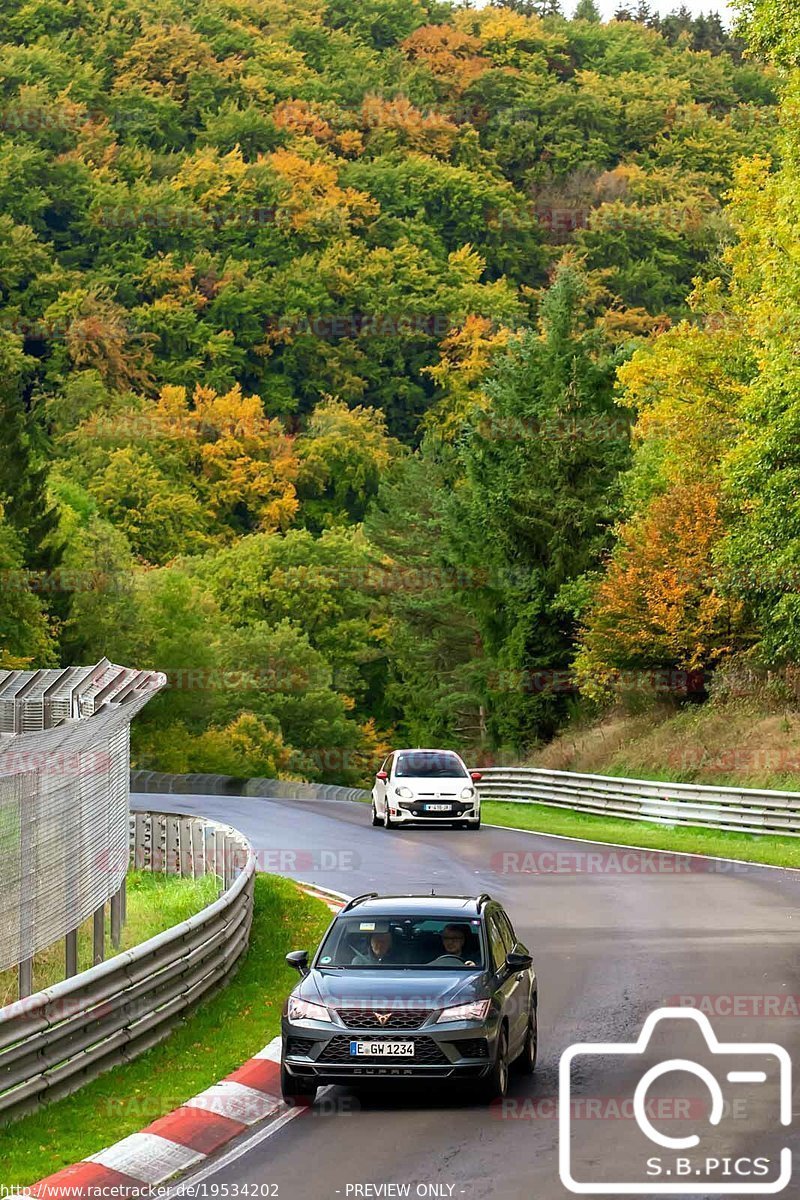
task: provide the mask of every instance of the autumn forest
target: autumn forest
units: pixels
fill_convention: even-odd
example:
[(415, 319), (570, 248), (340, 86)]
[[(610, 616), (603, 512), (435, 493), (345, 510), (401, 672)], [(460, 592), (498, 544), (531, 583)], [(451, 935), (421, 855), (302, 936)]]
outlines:
[(604, 24), (592, 0), (567, 17), (555, 0), (518, 0), (477, 8), (429, 0), (0, 0), (0, 668), (112, 660), (167, 671), (170, 684), (137, 725), (135, 761), (149, 768), (361, 782), (389, 743), (448, 744), (478, 760), (521, 756), (576, 718), (621, 703), (703, 703), (744, 677), (786, 687), (800, 656), (800, 20), (792, 0), (743, 1), (736, 28), (680, 10), (665, 18), (634, 4)]

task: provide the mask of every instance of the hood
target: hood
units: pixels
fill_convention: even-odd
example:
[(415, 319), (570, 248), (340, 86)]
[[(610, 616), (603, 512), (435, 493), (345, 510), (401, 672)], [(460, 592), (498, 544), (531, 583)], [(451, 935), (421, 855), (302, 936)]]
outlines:
[(458, 792), (466, 787), (474, 788), (475, 784), (471, 779), (462, 776), (446, 777), (430, 777), (402, 776), (395, 778), (392, 782), (393, 787), (407, 786), (416, 791), (430, 792), (434, 793), (442, 791), (451, 792)]
[(324, 1004), (329, 1007), (434, 1009), (485, 998), (486, 973), (482, 970), (468, 973), (448, 971), (415, 972), (411, 970), (351, 971), (328, 971), (322, 969), (311, 971), (295, 989), (295, 994), (307, 1000)]

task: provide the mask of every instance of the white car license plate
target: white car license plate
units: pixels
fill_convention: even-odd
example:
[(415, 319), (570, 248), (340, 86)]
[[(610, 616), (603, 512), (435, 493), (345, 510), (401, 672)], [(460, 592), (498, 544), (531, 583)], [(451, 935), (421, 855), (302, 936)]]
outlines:
[(414, 1057), (414, 1041), (381, 1042), (377, 1041), (362, 1041), (352, 1040), (350, 1044), (350, 1056)]
[(448, 804), (425, 804), (425, 811), (434, 812), (447, 812), (451, 811), (452, 805)]

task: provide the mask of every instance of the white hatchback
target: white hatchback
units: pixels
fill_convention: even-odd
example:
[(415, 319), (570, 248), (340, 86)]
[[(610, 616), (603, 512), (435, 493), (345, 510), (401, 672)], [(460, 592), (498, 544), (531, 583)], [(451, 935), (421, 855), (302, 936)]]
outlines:
[(389, 829), (402, 824), (416, 823), (461, 825), (471, 829), (480, 828), (480, 797), (476, 785), (482, 776), (476, 771), (470, 772), (459, 755), (452, 751), (431, 749), (407, 749), (393, 751), (376, 774), (372, 795), (372, 822)]

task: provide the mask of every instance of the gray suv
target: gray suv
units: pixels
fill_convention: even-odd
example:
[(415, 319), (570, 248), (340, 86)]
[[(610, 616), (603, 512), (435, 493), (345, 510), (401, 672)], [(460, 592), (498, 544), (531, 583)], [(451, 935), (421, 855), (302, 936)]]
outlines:
[(334, 918), (310, 965), (308, 951), (293, 951), (286, 959), (303, 976), (287, 1000), (282, 1019), (281, 1086), (287, 1104), (312, 1104), (319, 1086), (426, 1078), (456, 1084), (471, 1080), (488, 1102), (506, 1093), (510, 1066), (532, 1075), (537, 1055), (537, 982), (530, 953), (518, 940), (505, 909), (490, 897), (382, 896), (374, 893), (351, 900)]

